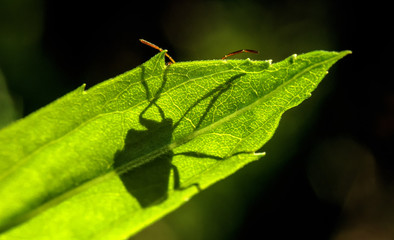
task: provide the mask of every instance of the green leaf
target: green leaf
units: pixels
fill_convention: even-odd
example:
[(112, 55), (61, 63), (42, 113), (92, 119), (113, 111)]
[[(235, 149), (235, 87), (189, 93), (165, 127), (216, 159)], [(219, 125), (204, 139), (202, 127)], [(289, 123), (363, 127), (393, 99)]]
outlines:
[(81, 87), (34, 113), (0, 131), (0, 221), (1, 239), (17, 238), (50, 239), (124, 239), (186, 202), (195, 194), (236, 171), (248, 163), (259, 159), (263, 154), (256, 153), (272, 136), (284, 111), (297, 105), (310, 96), (331, 65), (350, 52), (334, 52), (316, 51), (298, 56), (294, 55), (276, 64), (265, 61), (237, 60), (219, 60), (183, 62), (165, 66), (163, 51), (147, 62), (131, 71), (97, 85), (86, 91)]

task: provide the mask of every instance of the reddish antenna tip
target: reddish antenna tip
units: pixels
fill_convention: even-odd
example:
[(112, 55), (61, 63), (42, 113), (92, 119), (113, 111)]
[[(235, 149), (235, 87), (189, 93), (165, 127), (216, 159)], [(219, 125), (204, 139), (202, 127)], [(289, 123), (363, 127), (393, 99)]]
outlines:
[(258, 54), (259, 52), (255, 50), (247, 49), (243, 49), (233, 52), (230, 53), (221, 58), (223, 60), (231, 56), (242, 53), (251, 53)]
[[(148, 41), (143, 39), (139, 39), (140, 42), (153, 48), (160, 51), (160, 52), (164, 51), (163, 49), (152, 43)], [(165, 51), (165, 56), (172, 62), (169, 64), (175, 63), (175, 62), (171, 56), (166, 52)]]

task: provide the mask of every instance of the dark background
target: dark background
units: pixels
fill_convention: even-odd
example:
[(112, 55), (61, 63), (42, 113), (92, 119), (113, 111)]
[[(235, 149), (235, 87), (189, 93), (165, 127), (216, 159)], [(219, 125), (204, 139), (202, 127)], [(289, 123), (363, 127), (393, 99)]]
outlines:
[[(137, 235), (132, 239), (285, 239), (297, 237), (304, 239), (394, 239), (393, 145), (394, 125), (394, 102), (392, 69), (393, 43), (390, 7), (380, 2), (291, 0), (269, 1), (214, 0), (210, 1), (131, 1), (127, 3), (116, 1), (90, 3), (86, 1), (0, 0), (0, 90), (1, 124), (26, 115), (47, 104), (84, 83), (91, 86), (138, 66), (155, 54), (155, 50), (139, 43), (138, 39), (143, 38), (169, 50), (170, 55), (177, 61), (221, 58), (226, 53), (244, 48), (260, 50), (260, 55), (239, 55), (238, 58), (271, 59), (276, 62), (292, 54), (318, 50), (352, 50), (353, 54), (339, 61), (311, 97), (300, 106), (286, 113), (273, 139), (261, 149), (268, 155), (256, 163), (252, 163), (231, 177), (204, 191), (187, 204)], [(8, 95), (3, 80), (7, 83)]]

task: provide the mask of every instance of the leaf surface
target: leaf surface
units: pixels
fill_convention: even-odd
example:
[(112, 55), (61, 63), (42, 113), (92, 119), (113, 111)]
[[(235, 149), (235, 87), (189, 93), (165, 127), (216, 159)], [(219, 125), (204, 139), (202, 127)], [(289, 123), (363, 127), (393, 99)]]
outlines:
[(24, 238), (43, 239), (124, 239), (186, 202), (195, 194), (261, 157), (256, 151), (272, 137), (283, 113), (308, 98), (332, 65), (350, 51), (336, 52), (315, 51), (298, 56), (294, 55), (276, 64), (265, 61), (237, 60), (218, 60), (182, 62), (166, 66), (163, 51), (135, 69), (86, 90), (83, 86), (23, 119), (1, 130), (0, 139), (0, 239)]

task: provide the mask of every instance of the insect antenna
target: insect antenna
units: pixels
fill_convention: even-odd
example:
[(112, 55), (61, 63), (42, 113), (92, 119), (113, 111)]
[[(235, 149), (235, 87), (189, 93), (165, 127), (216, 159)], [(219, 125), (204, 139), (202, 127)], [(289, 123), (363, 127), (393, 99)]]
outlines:
[[(163, 50), (163, 49), (152, 43), (143, 39), (139, 39), (141, 43), (142, 43), (151, 47), (160, 51), (161, 53)], [(174, 60), (166, 51), (165, 55), (171, 62), (172, 63), (168, 63), (171, 64), (175, 63), (175, 61)]]
[(243, 50), (240, 50), (233, 52), (230, 53), (221, 58), (223, 60), (231, 56), (242, 53), (251, 53), (258, 54), (259, 52), (255, 50), (245, 49), (241, 49)]

